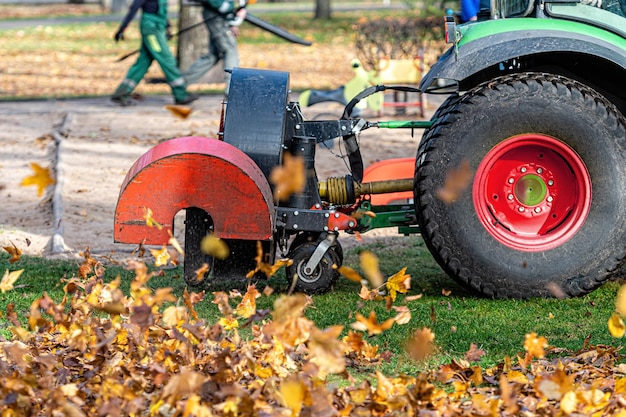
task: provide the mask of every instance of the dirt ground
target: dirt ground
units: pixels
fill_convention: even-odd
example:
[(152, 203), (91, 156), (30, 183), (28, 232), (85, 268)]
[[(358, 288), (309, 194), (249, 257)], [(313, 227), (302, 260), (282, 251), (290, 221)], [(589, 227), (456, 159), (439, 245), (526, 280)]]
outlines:
[[(183, 120), (176, 117), (164, 107), (172, 102), (170, 96), (150, 96), (137, 106), (124, 108), (115, 106), (106, 98), (0, 103), (0, 195), (0, 247), (15, 246), (25, 254), (50, 257), (75, 257), (89, 246), (92, 253), (104, 257), (126, 257), (138, 246), (113, 243), (113, 220), (120, 187), (129, 168), (147, 150), (164, 139), (192, 135), (216, 137), (221, 109), (221, 96), (204, 96), (194, 104), (191, 116)], [(415, 155), (422, 131), (416, 131), (413, 138), (410, 131), (368, 129), (361, 134), (361, 146), (366, 166), (377, 160)], [(340, 146), (334, 145), (331, 149), (317, 148), (316, 168), (320, 179), (345, 175), (348, 171), (340, 155)], [(57, 183), (47, 188), (45, 194), (38, 198), (36, 187), (20, 185), (23, 179), (34, 174), (30, 163), (50, 168), (56, 177)], [(340, 106), (320, 104), (304, 109), (305, 117), (311, 119), (321, 114), (340, 114)], [(395, 229), (366, 232), (364, 239), (395, 233)], [(346, 236), (342, 243), (348, 246), (355, 243), (354, 236)], [(381, 120), (393, 118), (393, 110), (387, 108)], [(363, 116), (372, 121), (379, 120), (367, 109)], [(437, 105), (427, 101), (427, 114), (431, 113)], [(177, 235), (181, 240), (182, 226), (176, 223)], [(415, 113), (411, 118), (420, 119)]]

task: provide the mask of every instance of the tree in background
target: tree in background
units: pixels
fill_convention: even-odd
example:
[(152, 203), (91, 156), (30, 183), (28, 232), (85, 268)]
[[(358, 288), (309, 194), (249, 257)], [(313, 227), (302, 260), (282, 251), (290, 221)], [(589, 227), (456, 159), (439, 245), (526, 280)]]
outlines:
[(314, 19), (331, 19), (331, 0), (316, 0), (315, 5), (316, 3)]
[[(177, 40), (177, 53), (178, 65), (182, 72), (185, 70), (203, 53), (208, 49), (208, 38), (205, 25), (198, 25), (198, 27), (180, 34)], [(189, 5), (185, 0), (180, 0), (179, 5), (179, 13), (178, 32), (202, 21), (202, 6)]]

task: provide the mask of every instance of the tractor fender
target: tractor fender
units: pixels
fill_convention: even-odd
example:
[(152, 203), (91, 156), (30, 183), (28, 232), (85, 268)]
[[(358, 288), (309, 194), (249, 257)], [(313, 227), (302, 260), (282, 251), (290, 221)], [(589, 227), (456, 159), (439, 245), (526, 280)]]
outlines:
[[(565, 20), (519, 18), (521, 19), (504, 19), (458, 26), (462, 38), (457, 47), (449, 48), (422, 79), (420, 83), (420, 89), (425, 92), (445, 91), (441, 88), (451, 84), (442, 80), (452, 80), (457, 82), (462, 90), (468, 89), (483, 80), (475, 75), (488, 68), (498, 70), (499, 64), (513, 59), (532, 56), (545, 58), (538, 60), (543, 64), (550, 63), (550, 57), (555, 57), (554, 53), (576, 55), (597, 63), (604, 62), (613, 64), (626, 73), (626, 56), (622, 53), (626, 45), (626, 41), (618, 35), (603, 29)], [(500, 69), (505, 72), (510, 69)], [(451, 92), (446, 87), (445, 92)]]
[[(225, 239), (261, 240), (272, 239), (275, 211), (270, 186), (262, 171), (245, 153), (231, 145), (220, 140), (201, 137), (181, 137), (162, 142), (142, 155), (129, 170), (122, 184), (115, 212), (114, 229), (114, 241), (120, 243), (141, 243), (159, 245), (167, 243), (173, 230), (174, 217), (179, 210), (191, 207), (196, 207), (205, 210), (212, 218), (215, 236)], [(149, 227), (146, 220), (148, 209), (152, 212), (151, 218), (163, 227)]]

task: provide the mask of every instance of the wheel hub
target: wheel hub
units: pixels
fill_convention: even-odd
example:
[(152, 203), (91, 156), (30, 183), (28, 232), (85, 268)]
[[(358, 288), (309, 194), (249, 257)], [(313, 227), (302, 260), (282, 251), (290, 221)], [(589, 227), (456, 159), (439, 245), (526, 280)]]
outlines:
[(537, 251), (546, 250), (559, 246), (576, 233), (583, 224), (591, 206), (591, 182), (589, 174), (582, 160), (575, 151), (566, 144), (552, 137), (536, 134), (525, 134), (508, 138), (489, 151), (477, 169), (473, 190), (474, 205), (479, 219), (487, 231), (499, 242), (514, 249), (525, 251)]

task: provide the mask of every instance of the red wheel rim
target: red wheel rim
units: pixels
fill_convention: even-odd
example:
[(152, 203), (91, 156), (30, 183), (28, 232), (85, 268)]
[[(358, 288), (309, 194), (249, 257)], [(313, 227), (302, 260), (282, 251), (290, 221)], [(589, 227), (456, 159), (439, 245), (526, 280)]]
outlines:
[(525, 134), (509, 138), (497, 145), (489, 151), (477, 169), (473, 187), (473, 203), (480, 222), (496, 240), (506, 246), (517, 250), (531, 252), (548, 250), (559, 246), (576, 234), (584, 222), (590, 210), (592, 191), (590, 176), (580, 156), (566, 144), (552, 137), (538, 134)]

